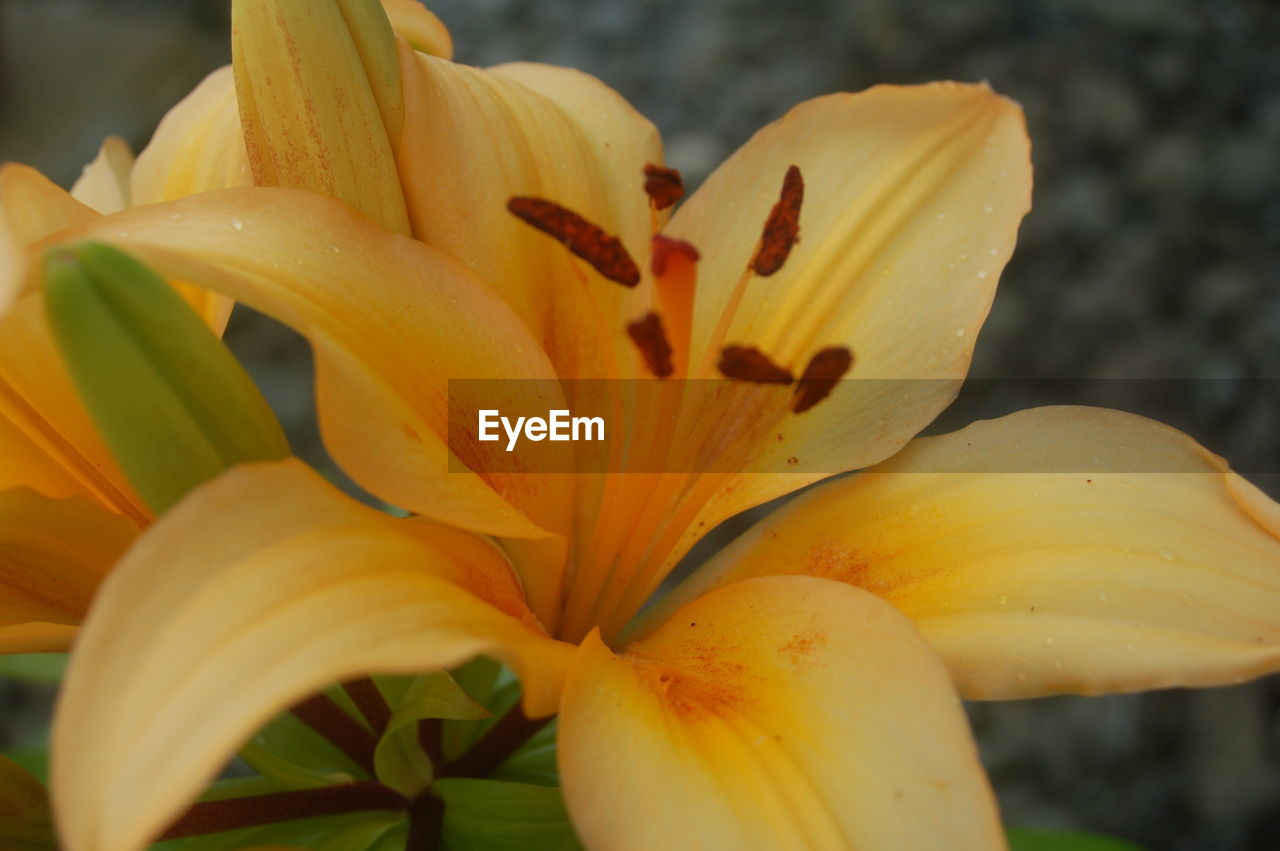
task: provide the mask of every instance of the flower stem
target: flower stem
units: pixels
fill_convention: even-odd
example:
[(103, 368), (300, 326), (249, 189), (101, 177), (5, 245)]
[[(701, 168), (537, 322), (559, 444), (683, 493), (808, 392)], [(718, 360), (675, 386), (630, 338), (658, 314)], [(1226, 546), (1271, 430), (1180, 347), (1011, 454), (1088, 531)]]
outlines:
[(416, 798), (410, 806), (409, 815), (410, 827), (404, 851), (436, 851), (440, 847), (444, 810), (444, 802), (431, 794), (429, 790)]
[(535, 720), (527, 719), (518, 703), (502, 717), (485, 735), (458, 758), (443, 766), (437, 776), (442, 777), (466, 777), (485, 778), (549, 722), (550, 718)]
[(392, 712), (382, 692), (369, 676), (342, 683), (342, 688), (352, 700), (372, 730), (375, 736), (380, 738), (391, 720)]
[(294, 706), (290, 711), (298, 718), (348, 756), (372, 776), (374, 772), (373, 756), (376, 746), (376, 738), (325, 694), (319, 694)]
[(373, 810), (404, 811), (410, 803), (401, 795), (375, 781), (350, 784), (281, 792), (197, 803), (167, 829), (160, 839), (169, 840), (315, 817)]

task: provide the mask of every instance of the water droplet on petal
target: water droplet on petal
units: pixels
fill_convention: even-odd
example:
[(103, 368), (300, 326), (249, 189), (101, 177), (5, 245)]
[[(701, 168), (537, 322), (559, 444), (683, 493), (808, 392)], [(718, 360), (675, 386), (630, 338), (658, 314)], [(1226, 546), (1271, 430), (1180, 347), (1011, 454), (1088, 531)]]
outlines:
[(237, 231), (241, 231), (245, 228), (243, 222), (238, 219), (232, 219), (231, 224), (232, 228)]
[(979, 279), (983, 279), (987, 276), (987, 272), (985, 270), (977, 271), (976, 277)]

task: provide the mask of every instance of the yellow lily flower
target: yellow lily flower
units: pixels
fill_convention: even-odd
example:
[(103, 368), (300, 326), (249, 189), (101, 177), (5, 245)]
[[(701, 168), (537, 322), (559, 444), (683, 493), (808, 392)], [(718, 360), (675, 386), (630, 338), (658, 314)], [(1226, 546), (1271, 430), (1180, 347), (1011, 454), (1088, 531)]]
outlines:
[[(254, 175), (244, 138), (231, 65), (213, 72), (163, 119), (148, 147), (136, 158), (121, 139), (110, 137), (69, 194), (26, 165), (5, 164), (0, 174), (0, 461), (0, 653), (61, 651), (68, 649), (99, 580), (153, 515), (118, 468), (90, 420), (55, 349), (37, 296), (21, 283), (34, 276), (35, 248), (60, 240), (69, 228), (130, 208), (253, 183)], [(449, 35), (434, 15), (412, 0), (386, 0), (381, 4), (398, 34), (420, 49), (447, 57), (452, 50)], [(216, 333), (223, 332), (233, 304), (230, 299), (174, 280), (174, 284)]]
[[(110, 137), (69, 194), (26, 165), (6, 164), (0, 170), (0, 331), (0, 516), (4, 525), (0, 535), (0, 653), (66, 651), (101, 577), (153, 516), (113, 460), (79, 398), (50, 333), (38, 295), (19, 285), (25, 277), (37, 274), (39, 247), (76, 227), (128, 208), (251, 182), (229, 68), (211, 75), (163, 120), (148, 148), (135, 160), (124, 141)], [(224, 329), (232, 304), (224, 297), (177, 282), (176, 286), (216, 333)]]
[[(55, 727), (54, 794), (62, 843), (71, 851), (132, 851), (157, 838), (259, 725), (321, 687), (354, 676), (452, 667), (484, 653), (520, 675), (526, 719), (559, 715), (559, 770), (574, 827), (588, 848), (1000, 848), (1005, 840), (958, 700), (1232, 682), (1280, 668), (1280, 508), (1188, 438), (1143, 418), (1095, 409), (1045, 408), (908, 443), (955, 395), (1031, 194), (1028, 146), (1019, 109), (982, 86), (884, 87), (809, 101), (759, 132), (669, 219), (658, 207), (674, 193), (655, 129), (602, 83), (576, 72), (526, 64), (474, 70), (400, 46), (403, 131), (394, 155), (411, 238), (370, 207), (291, 188), (234, 189), (122, 212), (69, 229), (64, 239), (102, 239), (137, 255), (169, 279), (192, 281), (281, 319), (312, 341), (322, 430), (334, 458), (366, 489), (421, 516), (397, 521), (341, 495), (296, 461), (245, 466), (194, 492), (136, 541), (103, 585), (73, 658)], [(723, 397), (679, 415), (696, 428), (681, 449), (721, 461), (720, 473), (581, 477), (449, 470), (448, 379), (638, 378), (728, 376), (736, 416), (723, 416)], [(720, 519), (843, 469), (872, 470), (819, 487), (731, 548), (622, 641), (617, 636), (696, 539)], [(483, 776), (493, 761), (463, 756), (438, 771)], [(792, 458), (816, 461), (815, 472), (752, 473)], [(750, 383), (783, 375), (803, 378), (795, 395)], [(1037, 473), (991, 474), (993, 457), (1012, 460)], [(899, 383), (837, 378), (925, 378), (905, 400)], [(434, 799), (429, 788), (409, 806), (418, 824)]]

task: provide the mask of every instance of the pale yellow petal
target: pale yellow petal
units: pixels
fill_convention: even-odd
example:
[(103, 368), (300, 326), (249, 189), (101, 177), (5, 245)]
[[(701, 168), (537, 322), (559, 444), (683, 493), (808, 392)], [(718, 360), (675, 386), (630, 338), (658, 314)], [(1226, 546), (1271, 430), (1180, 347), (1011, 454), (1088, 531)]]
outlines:
[(186, 806), (258, 726), (278, 712), (325, 685), (363, 673), (403, 674), (456, 665), (480, 653), (498, 657), (522, 676), (526, 712), (535, 717), (554, 712), (572, 648), (546, 637), (520, 598), (514, 576), (495, 572), (499, 562), (476, 558), (476, 552), (355, 503), (296, 461), (244, 466), (194, 492), (141, 537), (101, 589), (81, 636), (66, 680), (55, 723), (53, 785), (61, 838), (68, 851), (134, 851), (142, 848)]
[(1107, 409), (1059, 407), (1032, 409), (941, 437), (919, 439), (892, 460), (864, 474), (825, 485), (806, 494), (744, 535), (676, 593), (682, 598), (747, 576), (803, 572), (838, 579), (879, 594), (914, 619), (945, 660), (965, 697), (984, 699), (1232, 683), (1280, 669), (1280, 507), (1188, 437), (1154, 421)]
[(323, 435), (336, 460), (363, 486), (392, 504), (465, 528), (497, 534), (535, 537), (564, 528), (561, 502), (547, 497), (547, 488), (563, 487), (547, 477), (511, 475), (484, 480), (462, 468), (451, 473), (447, 446), (448, 378), (552, 378), (554, 373), (527, 330), (503, 303), (462, 267), (415, 241), (386, 232), (345, 205), (311, 193), (263, 188), (231, 191), (128, 211), (100, 228), (87, 228), (68, 236), (101, 239), (134, 254), (163, 275), (207, 286), (287, 323), (309, 338), (317, 357), (317, 392)]
[(213, 72), (165, 116), (148, 145), (139, 155), (131, 176), (131, 196), (135, 206), (177, 199), (207, 191), (251, 185), (253, 181), (242, 134), (231, 66), (226, 66)]
[[(1013, 250), (1018, 224), (1030, 206), (1031, 170), (1028, 141), (1020, 108), (981, 85), (939, 83), (913, 87), (881, 86), (856, 94), (833, 94), (804, 103), (758, 133), (706, 181), (672, 219), (664, 233), (693, 243), (700, 253), (693, 333), (693, 361), (712, 377), (721, 345), (753, 345), (798, 377), (816, 352), (827, 346), (846, 346), (854, 356), (851, 370), (844, 381), (826, 399), (804, 413), (790, 414), (786, 393), (774, 407), (781, 409), (751, 447), (738, 447), (734, 468), (751, 474), (729, 481), (698, 520), (706, 528), (737, 512), (837, 472), (860, 468), (887, 458), (923, 428), (955, 397), (995, 291), (996, 281)], [(748, 276), (744, 291), (736, 293), (791, 165), (799, 166), (805, 185), (798, 241), (781, 270), (769, 277)], [(703, 421), (726, 407), (717, 395), (692, 417)]]
[(624, 330), (626, 322), (645, 313), (650, 295), (648, 279), (631, 289), (604, 278), (554, 239), (517, 219), (506, 207), (512, 196), (536, 196), (568, 208), (619, 238), (637, 265), (644, 266), (650, 238), (649, 207), (643, 188), (643, 165), (661, 160), (661, 143), (654, 127), (601, 82), (579, 72), (526, 65), (509, 65), (487, 72), (403, 50), (407, 119), (399, 166), (415, 236), (465, 263), (498, 291), (533, 330), (563, 377), (613, 377), (622, 364), (635, 360)]
[(387, 15), (395, 32), (402, 37), (416, 50), (446, 59), (451, 59), (453, 52), (452, 36), (441, 20), (417, 0), (381, 0), (383, 8)]
[(83, 173), (70, 191), (74, 198), (100, 213), (109, 214), (125, 209), (131, 205), (130, 186), (130, 176), (135, 160), (134, 155), (127, 142), (116, 136), (109, 136), (103, 143), (96, 158), (84, 168)]
[(341, 200), (394, 232), (409, 233), (408, 221), (396, 166), (396, 151), (400, 143), (404, 107), (395, 36), (377, 0), (243, 0), (232, 5), (232, 48), (236, 91), (248, 154), (257, 185), (308, 190)]
[(999, 817), (958, 700), (939, 661), (908, 620), (874, 596), (838, 583), (806, 577), (771, 577), (735, 584), (714, 592), (681, 609), (655, 633), (616, 656), (592, 634), (579, 653), (565, 691), (559, 735), (561, 777), (571, 816), (584, 844), (593, 849), (858, 849), (862, 851), (915, 849), (1003, 849)]

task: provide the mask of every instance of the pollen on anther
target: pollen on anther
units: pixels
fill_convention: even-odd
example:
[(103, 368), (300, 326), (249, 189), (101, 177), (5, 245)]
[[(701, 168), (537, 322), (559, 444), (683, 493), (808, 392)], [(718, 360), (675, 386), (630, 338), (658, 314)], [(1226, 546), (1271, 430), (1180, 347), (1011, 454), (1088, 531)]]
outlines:
[(753, 270), (762, 277), (770, 276), (781, 269), (799, 238), (799, 216), (804, 196), (804, 182), (799, 168), (792, 164), (786, 173), (779, 199), (772, 209), (764, 227), (760, 248), (752, 263)]
[(671, 207), (683, 197), (684, 191), (682, 176), (678, 170), (650, 163), (644, 166), (645, 183), (644, 188), (657, 210), (662, 210)]
[(634, 287), (640, 282), (639, 270), (621, 241), (576, 213), (555, 203), (541, 198), (517, 196), (508, 200), (507, 209), (523, 221), (563, 243), (570, 251), (587, 262), (604, 277), (625, 286)]
[(774, 363), (764, 354), (754, 347), (730, 345), (722, 350), (718, 366), (720, 372), (727, 378), (757, 383), (789, 385), (794, 381), (793, 375), (786, 369)]
[(667, 339), (660, 316), (656, 313), (651, 312), (642, 318), (628, 324), (627, 329), (628, 334), (644, 359), (650, 371), (659, 378), (669, 377), (674, 372), (673, 351)]
[(829, 347), (820, 351), (813, 356), (801, 377), (796, 388), (792, 410), (798, 414), (809, 410), (828, 396), (842, 377), (848, 372), (854, 361), (852, 352), (846, 347)]
[(696, 248), (689, 242), (657, 234), (652, 237), (651, 248), (651, 270), (656, 277), (660, 277), (665, 274), (670, 257), (674, 254), (682, 255), (691, 262), (696, 262), (700, 259), (700, 255)]

